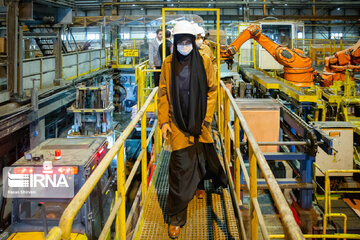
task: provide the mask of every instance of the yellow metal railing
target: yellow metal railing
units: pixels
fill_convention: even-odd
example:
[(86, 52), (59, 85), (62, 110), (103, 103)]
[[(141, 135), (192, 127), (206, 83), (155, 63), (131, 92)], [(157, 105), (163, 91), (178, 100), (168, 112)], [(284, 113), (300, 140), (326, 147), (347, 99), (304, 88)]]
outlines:
[[(256, 47), (257, 43), (253, 38), (252, 40), (252, 44), (251, 49), (253, 60), (243, 61), (241, 59), (241, 46), (240, 48), (237, 54), (238, 54), (238, 70), (240, 66), (240, 65), (244, 63), (253, 63), (254, 68), (256, 69)], [(239, 36), (242, 32), (240, 30), (241, 27), (247, 27), (250, 25), (248, 24), (246, 25), (242, 24), (238, 24), (238, 34)]]
[[(144, 41), (144, 39), (139, 39), (134, 38), (127, 40), (122, 40), (124, 41), (128, 41), (132, 42), (131, 46), (132, 46), (131, 50), (135, 50), (138, 52), (138, 56), (124, 56), (124, 52), (127, 48), (118, 46), (121, 39), (116, 37), (115, 41), (115, 45), (113, 48), (113, 56), (115, 57), (115, 61), (113, 65), (113, 68), (135, 68), (137, 64), (138, 65), (142, 63), (141, 62), (145, 60), (141, 58), (141, 47), (142, 43), (137, 43), (140, 41)], [(126, 58), (131, 58), (131, 63), (126, 63)]]
[[(144, 94), (140, 94), (142, 106), (141, 108), (115, 143), (82, 187), (78, 192), (65, 210), (60, 219), (59, 226), (52, 228), (46, 240), (57, 240), (62, 239), (66, 240), (70, 239), (71, 230), (74, 218), (99, 181), (104, 172), (108, 167), (112, 160), (117, 156), (117, 193), (115, 203), (100, 235), (99, 239), (103, 240), (107, 238), (112, 224), (116, 216), (115, 239), (126, 240), (126, 220), (125, 197), (135, 174), (141, 163), (142, 187), (142, 201), (145, 199), (147, 191), (147, 148), (153, 135), (155, 135), (155, 162), (160, 152), (161, 144), (161, 140), (160, 131), (156, 120), (153, 125), (151, 132), (147, 138), (146, 131), (147, 124), (146, 117), (146, 112), (151, 102), (157, 100), (157, 92), (158, 88), (156, 87), (151, 92), (145, 102)], [(125, 179), (124, 142), (135, 127), (141, 118), (141, 151), (127, 179)], [(157, 106), (155, 103), (155, 116), (157, 116)], [(143, 91), (143, 88), (139, 88), (139, 92)], [(138, 76), (143, 73), (139, 70)]]
[(325, 59), (325, 57), (329, 56), (333, 54), (337, 51), (340, 50), (340, 47), (336, 47), (336, 42), (329, 39), (292, 39), (292, 47), (300, 49), (315, 62), (318, 64), (323, 63), (324, 63)]
[(155, 86), (152, 80), (152, 73), (157, 72), (161, 72), (161, 70), (159, 69), (148, 69), (148, 64), (149, 60), (147, 60), (135, 66), (135, 82), (138, 86), (137, 106), (139, 110), (140, 109), (142, 105), (141, 99), (144, 99), (151, 91)]
[[(315, 195), (315, 199), (317, 202), (317, 196), (316, 192), (318, 186), (324, 193), (324, 197), (325, 201), (323, 221), (323, 235), (317, 234), (316, 236), (320, 236), (317, 238), (324, 238), (322, 239), (331, 238), (328, 233), (326, 234), (328, 219), (331, 219), (333, 217), (339, 217), (344, 218), (344, 224), (343, 229), (344, 232), (340, 234), (335, 234), (337, 238), (350, 239), (360, 239), (360, 234), (347, 234), (347, 218), (346, 214), (342, 213), (332, 213), (331, 208), (331, 195), (333, 194), (356, 193), (360, 193), (360, 191), (342, 190), (344, 191), (331, 190), (330, 185), (330, 175), (333, 173), (360, 173), (360, 170), (328, 170), (325, 172), (321, 169), (319, 165), (313, 162), (313, 180), (315, 184), (315, 190), (314, 188)], [(325, 177), (325, 185), (323, 189), (316, 180), (316, 170), (323, 174)], [(316, 235), (308, 235), (308, 238), (315, 238)]]
[[(264, 177), (276, 206), (279, 212), (287, 239), (305, 239), (300, 229), (295, 220), (287, 202), (266, 160), (248, 126), (245, 119), (230, 92), (226, 87), (224, 83), (220, 82), (221, 86), (219, 107), (220, 105), (220, 110), (218, 115), (219, 119), (223, 123), (219, 128), (221, 135), (224, 136), (225, 154), (227, 158), (224, 162), (230, 163), (231, 132), (233, 134), (235, 159), (234, 167), (235, 171), (235, 181), (236, 197), (239, 202), (240, 198), (240, 167), (243, 173), (246, 183), (250, 193), (250, 223), (251, 239), (258, 239), (258, 224), (264, 239), (269, 239), (269, 235), (266, 229), (265, 222), (258, 203), (257, 196), (257, 167), (258, 165)], [(249, 150), (249, 174), (247, 170), (240, 151), (240, 126), (247, 138)], [(235, 121), (234, 131), (232, 131), (230, 123), (230, 107), (233, 109)]]

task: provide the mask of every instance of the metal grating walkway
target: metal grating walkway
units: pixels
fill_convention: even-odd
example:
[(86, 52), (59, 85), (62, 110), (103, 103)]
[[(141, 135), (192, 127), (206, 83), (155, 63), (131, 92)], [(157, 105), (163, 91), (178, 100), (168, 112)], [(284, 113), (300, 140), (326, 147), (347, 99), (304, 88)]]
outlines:
[[(215, 190), (210, 182), (205, 181), (206, 195), (203, 199), (198, 199), (194, 197), (188, 206), (187, 218), (187, 222), (182, 229), (178, 239), (239, 239), (236, 221), (230, 195), (228, 189), (219, 189)], [(166, 206), (167, 196), (169, 188), (168, 183), (168, 171), (170, 156), (170, 152), (163, 150), (161, 160), (148, 193), (149, 195), (144, 207), (138, 226), (138, 234), (135, 235), (135, 239), (169, 239), (168, 234), (168, 217), (166, 213)]]

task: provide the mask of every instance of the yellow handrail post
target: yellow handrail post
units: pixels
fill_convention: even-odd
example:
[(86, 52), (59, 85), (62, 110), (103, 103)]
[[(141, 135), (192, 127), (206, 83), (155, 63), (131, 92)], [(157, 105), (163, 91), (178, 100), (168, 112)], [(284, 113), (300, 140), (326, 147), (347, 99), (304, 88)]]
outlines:
[(139, 110), (142, 107), (144, 102), (145, 96), (144, 87), (145, 89), (144, 78), (144, 74), (147, 74), (143, 72), (145, 71), (142, 71), (141, 69), (140, 74), (140, 82), (139, 87), (140, 87), (139, 91), (140, 95), (140, 103)]
[(147, 138), (146, 123), (146, 113), (142, 116), (141, 121), (141, 146), (142, 150), (145, 150), (145, 154), (143, 154), (141, 165), (141, 169), (142, 173), (141, 175), (142, 181), (142, 203), (144, 203), (147, 190), (147, 146), (146, 142)]
[(122, 144), (118, 153), (117, 160), (117, 182), (118, 194), (118, 198), (121, 197), (122, 201), (119, 209), (117, 214), (118, 218), (118, 229), (115, 229), (118, 231), (118, 235), (120, 240), (126, 240), (126, 207), (125, 202), (126, 204), (125, 198), (126, 200), (125, 191), (125, 169), (124, 148), (124, 144)]
[[(142, 158), (141, 167), (142, 175), (141, 173), (142, 181), (142, 203), (144, 203), (145, 198), (147, 190), (147, 146), (146, 141), (147, 137), (146, 124), (146, 113), (142, 116), (141, 121), (141, 146), (142, 150), (145, 150), (145, 153)], [(140, 88), (141, 96), (140, 101), (142, 107), (144, 104), (145, 99), (144, 86), (144, 71), (141, 71), (141, 84), (143, 88), (141, 90)]]
[(224, 136), (225, 134), (226, 129), (225, 126), (225, 98), (226, 94), (223, 90), (221, 93), (222, 109), (222, 126), (221, 131)]
[[(160, 131), (159, 125), (157, 125), (155, 131), (155, 162), (157, 162), (160, 151)], [(155, 114), (157, 117), (158, 115), (158, 111), (157, 104), (158, 94), (157, 92), (154, 98)]]
[[(257, 198), (257, 160), (251, 145), (250, 144), (248, 148), (249, 152), (249, 164), (250, 184), (250, 199)], [(251, 239), (258, 239), (258, 220), (254, 205), (252, 201), (250, 201), (250, 213), (251, 235)]]
[[(120, 215), (118, 215), (119, 210), (120, 212), (120, 207), (116, 215), (115, 222), (115, 235), (114, 239), (117, 240), (119, 239), (120, 225)], [(115, 202), (117, 201), (119, 197), (118, 196), (118, 191), (116, 191), (115, 194)]]
[(234, 116), (235, 120), (234, 125), (235, 136), (234, 143), (235, 164), (235, 188), (237, 199), (239, 202), (240, 200), (240, 182), (241, 178), (240, 173), (241, 173), (240, 168), (240, 162), (239, 158), (242, 156), (238, 156), (237, 153), (236, 149), (239, 149), (240, 147), (240, 131), (239, 118), (236, 116)]
[[(221, 103), (220, 96), (220, 88), (221, 90), (220, 83), (221, 79), (220, 78), (220, 9), (216, 9), (216, 22), (217, 34), (216, 38), (217, 54), (216, 58), (217, 62), (217, 70), (216, 68), (217, 74), (217, 81), (218, 85), (217, 89), (218, 95), (218, 103)], [(218, 109), (219, 119), (220, 121), (220, 104), (218, 104)], [(220, 129), (222, 122), (219, 121), (219, 129)]]
[(230, 122), (230, 103), (229, 99), (225, 93), (224, 96), (224, 125), (223, 123), (224, 129), (225, 145), (225, 149), (227, 156), (227, 160), (230, 164), (231, 155), (230, 157), (230, 131), (228, 123)]
[(166, 22), (165, 15), (165, 8), (162, 8), (162, 37), (163, 35), (162, 40), (162, 48), (161, 52), (162, 56), (162, 61), (166, 60), (165, 59), (166, 53), (166, 33), (165, 29), (166, 27), (165, 22), (166, 24), (165, 20)]
[[(133, 49), (136, 49), (135, 38), (133, 41)], [(133, 62), (132, 60), (133, 66), (134, 68), (135, 64), (135, 57), (132, 57)]]
[[(219, 92), (221, 88), (220, 83), (221, 79), (220, 78), (220, 43), (220, 9), (218, 8), (214, 10), (216, 10), (216, 24), (217, 34), (216, 38), (217, 54), (216, 58), (217, 62), (217, 70), (216, 68), (217, 74), (217, 79), (218, 87), (217, 92), (218, 90), (218, 95), (219, 97)], [(219, 98), (218, 99), (219, 101)]]
[(343, 41), (341, 37), (340, 39), (340, 50), (343, 50), (344, 48)]
[(256, 64), (256, 44), (257, 44), (255, 40), (253, 38), (253, 55), (254, 69), (257, 69)]
[[(323, 234), (326, 234), (327, 219), (326, 215), (328, 214), (328, 208), (329, 208), (328, 204), (329, 200), (328, 199), (329, 195), (328, 197), (329, 192), (328, 185), (328, 179), (329, 181), (328, 174), (329, 174), (328, 171), (325, 174), (325, 207), (324, 211), (323, 226)], [(324, 240), (326, 239), (324, 238), (323, 238)]]
[(223, 128), (222, 120), (223, 116), (222, 105), (223, 107), (222, 94), (222, 90), (220, 87), (220, 90), (218, 92), (218, 120), (219, 125), (218, 127), (219, 131), (223, 136), (222, 126)]

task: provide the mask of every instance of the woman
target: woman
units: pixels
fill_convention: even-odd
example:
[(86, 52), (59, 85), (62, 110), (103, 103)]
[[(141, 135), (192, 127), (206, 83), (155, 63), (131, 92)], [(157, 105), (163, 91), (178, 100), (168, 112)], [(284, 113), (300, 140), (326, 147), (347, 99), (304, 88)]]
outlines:
[[(217, 82), (213, 65), (209, 57), (205, 55), (200, 55), (195, 42), (195, 31), (192, 24), (186, 21), (180, 21), (175, 26), (173, 30), (174, 39), (173, 54), (166, 58), (162, 66), (158, 97), (158, 120), (164, 138), (170, 138), (172, 150), (169, 169), (169, 192), (167, 206), (167, 212), (170, 218), (169, 227), (169, 236), (176, 239), (180, 233), (180, 229), (186, 222), (186, 216), (187, 206), (193, 197), (198, 187), (203, 188), (202, 180), (207, 176), (211, 176), (215, 186), (226, 186), (226, 177), (218, 159), (211, 135), (211, 123), (216, 105), (217, 89)], [(198, 198), (206, 193), (201, 189), (197, 193)]]

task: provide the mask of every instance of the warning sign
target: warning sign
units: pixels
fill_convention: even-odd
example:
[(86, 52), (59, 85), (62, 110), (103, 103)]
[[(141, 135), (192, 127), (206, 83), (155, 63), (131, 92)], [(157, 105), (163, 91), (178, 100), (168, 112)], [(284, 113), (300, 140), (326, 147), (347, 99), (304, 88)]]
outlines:
[(124, 49), (124, 57), (138, 57), (139, 55), (139, 50), (137, 49)]

